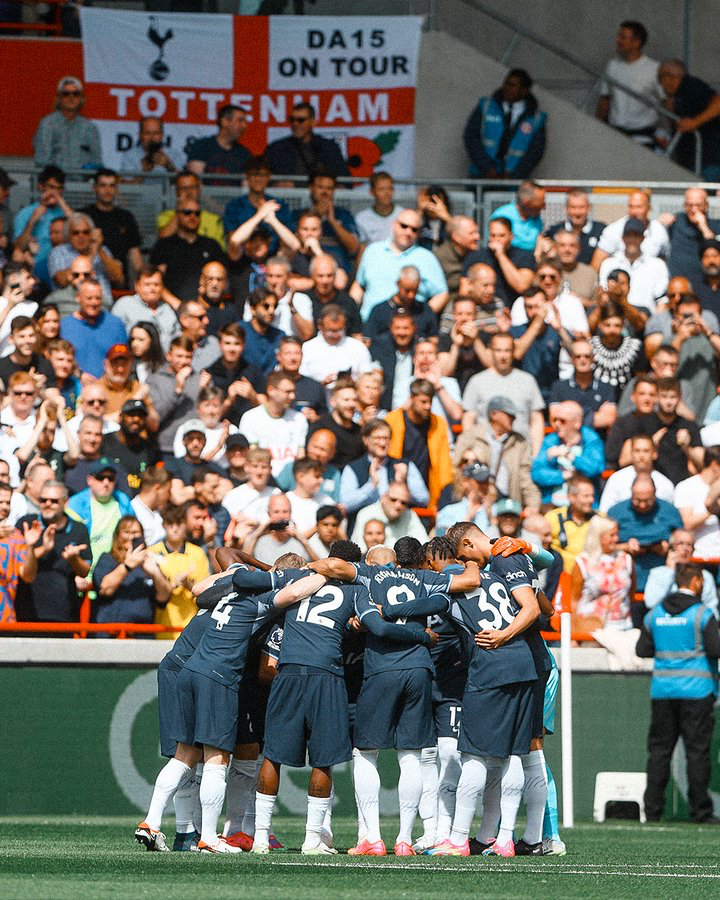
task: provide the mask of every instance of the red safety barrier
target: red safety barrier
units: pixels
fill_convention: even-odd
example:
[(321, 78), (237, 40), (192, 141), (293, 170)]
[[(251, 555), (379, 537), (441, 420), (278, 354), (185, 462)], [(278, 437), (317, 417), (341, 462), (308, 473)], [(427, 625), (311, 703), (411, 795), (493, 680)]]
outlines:
[(156, 634), (170, 632), (177, 633), (181, 632), (183, 628), (154, 624), (116, 623), (91, 623), (79, 622), (71, 623), (8, 622), (0, 624), (0, 635), (4, 632), (11, 633), (51, 634), (64, 633), (72, 634), (74, 638), (85, 638), (88, 633), (105, 633), (117, 635), (117, 639), (126, 639), (128, 635), (139, 634)]

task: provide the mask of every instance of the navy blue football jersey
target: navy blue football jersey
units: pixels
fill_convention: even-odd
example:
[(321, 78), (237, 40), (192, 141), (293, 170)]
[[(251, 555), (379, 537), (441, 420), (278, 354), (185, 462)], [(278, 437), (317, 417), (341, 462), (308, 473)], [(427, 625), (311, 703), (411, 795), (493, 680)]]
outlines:
[[(488, 568), (491, 572), (503, 579), (511, 591), (524, 587), (530, 587), (536, 595), (540, 587), (540, 580), (539, 575), (532, 561), (527, 554), (517, 553), (507, 557), (498, 556), (492, 557)], [(541, 622), (537, 619), (523, 634), (533, 656), (538, 674), (551, 671), (552, 666), (549, 653), (541, 635)]]
[(281, 612), (274, 605), (276, 590), (253, 596), (240, 594), (231, 584), (228, 591), (210, 613), (207, 627), (195, 651), (185, 664), (186, 669), (197, 672), (236, 690), (244, 672), (251, 637), (268, 618)]
[[(358, 615), (365, 625), (367, 615), (377, 614), (375, 603), (388, 612), (387, 619), (393, 618), (390, 608), (395, 605), (409, 603), (416, 599), (437, 597), (437, 612), (446, 612), (449, 605), (449, 588), (452, 575), (428, 570), (408, 570), (355, 564), (357, 582), (366, 586), (368, 593), (363, 599)], [(401, 644), (370, 633), (367, 637), (364, 661), (364, 673), (365, 677), (384, 671), (414, 668), (426, 668), (433, 672), (433, 666), (428, 648), (420, 643)], [(413, 624), (426, 628), (427, 614), (395, 620), (397, 625)]]
[(269, 633), (266, 637), (262, 647), (262, 653), (275, 660), (279, 660), (284, 630), (284, 621), (273, 625)]
[(468, 684), (479, 689), (499, 686), (512, 683), (537, 680), (536, 667), (528, 644), (520, 634), (501, 646), (491, 650), (478, 647), (474, 643), (474, 634), (484, 630), (504, 630), (514, 619), (522, 607), (514, 600), (505, 582), (495, 574), (482, 570), (480, 587), (466, 594), (456, 593), (452, 595), (449, 615), (467, 634), (467, 647), (472, 649), (468, 673)]
[(160, 666), (181, 670), (188, 659), (194, 652), (204, 632), (209, 619), (209, 609), (200, 609), (180, 633), (172, 647), (161, 661)]
[(342, 645), (349, 619), (355, 615), (357, 602), (364, 592), (361, 585), (329, 582), (313, 595), (288, 608), (286, 612), (279, 661), (279, 665), (296, 664), (324, 669), (338, 675), (343, 675), (343, 660)]

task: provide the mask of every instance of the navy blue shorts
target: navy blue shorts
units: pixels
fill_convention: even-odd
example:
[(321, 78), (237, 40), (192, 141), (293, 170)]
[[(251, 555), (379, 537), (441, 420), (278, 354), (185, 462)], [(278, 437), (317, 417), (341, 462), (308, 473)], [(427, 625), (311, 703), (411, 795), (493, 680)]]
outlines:
[(433, 702), (433, 714), (435, 726), (438, 738), (451, 738), (458, 739), (462, 709), (462, 705), (461, 701), (455, 700), (446, 700), (438, 703)]
[(414, 668), (402, 670), (380, 672), (365, 679), (356, 706), (356, 716), (354, 732), (354, 746), (362, 750), (391, 748), (402, 749), (419, 749), (436, 745), (436, 738), (431, 700), (432, 690), (431, 672), (427, 669)]
[(191, 745), (196, 744), (206, 745), (231, 752), (236, 744), (238, 709), (238, 695), (236, 691), (211, 679), (204, 675), (183, 669), (178, 678), (178, 688), (180, 704), (180, 733), (173, 736), (180, 742)]
[(180, 708), (177, 685), (180, 668), (161, 664), (157, 670), (159, 728), (161, 755), (167, 758), (175, 757), (177, 742), (173, 735), (179, 733), (181, 728), (180, 719)]
[(270, 686), (260, 684), (256, 679), (240, 683), (238, 693), (238, 715), (237, 744), (262, 744), (264, 739), (264, 728), (267, 704), (269, 696)]
[(545, 691), (552, 670), (549, 670), (538, 674), (538, 680), (534, 683), (533, 700), (532, 738), (542, 738), (544, 734), (545, 693)]
[(504, 758), (514, 755), (523, 755), (529, 753), (534, 711), (534, 693), (536, 681), (515, 683), (479, 690), (468, 687), (463, 698), (463, 707), (458, 744), (458, 751), (478, 756), (494, 756)]
[(343, 678), (323, 669), (290, 664), (281, 667), (272, 684), (267, 709), (263, 755), (273, 762), (296, 768), (305, 766), (307, 757), (312, 767), (327, 768), (348, 761), (353, 754), (350, 742), (347, 694)]

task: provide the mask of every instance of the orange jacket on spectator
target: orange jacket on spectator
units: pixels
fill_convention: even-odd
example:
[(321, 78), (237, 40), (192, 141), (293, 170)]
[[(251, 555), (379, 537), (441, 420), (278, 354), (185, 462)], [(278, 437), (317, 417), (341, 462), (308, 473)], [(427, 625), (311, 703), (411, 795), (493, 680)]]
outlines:
[[(430, 507), (436, 507), (442, 490), (454, 481), (454, 473), (450, 455), (447, 421), (431, 413), (431, 420), (427, 438), (430, 467), (428, 476), (429, 502)], [(402, 457), (405, 434), (405, 424), (402, 407), (388, 413), (384, 419), (391, 428), (391, 440), (388, 452), (391, 457)]]

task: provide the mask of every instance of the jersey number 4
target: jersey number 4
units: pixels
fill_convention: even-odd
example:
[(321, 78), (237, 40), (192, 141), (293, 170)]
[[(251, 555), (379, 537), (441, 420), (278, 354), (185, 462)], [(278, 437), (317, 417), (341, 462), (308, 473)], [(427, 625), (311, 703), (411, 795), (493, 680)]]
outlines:
[(232, 599), (236, 598), (239, 595), (235, 592), (222, 598), (212, 611), (211, 616), (217, 623), (215, 627), (217, 631), (222, 629), (230, 620), (233, 606), (229, 606)]
[[(335, 626), (335, 621), (322, 614), (339, 608), (344, 603), (344, 596), (339, 588), (332, 586), (327, 586), (314, 595), (301, 601), (296, 616), (296, 622), (305, 622), (331, 628)], [(311, 606), (312, 598), (331, 597), (330, 601)]]

